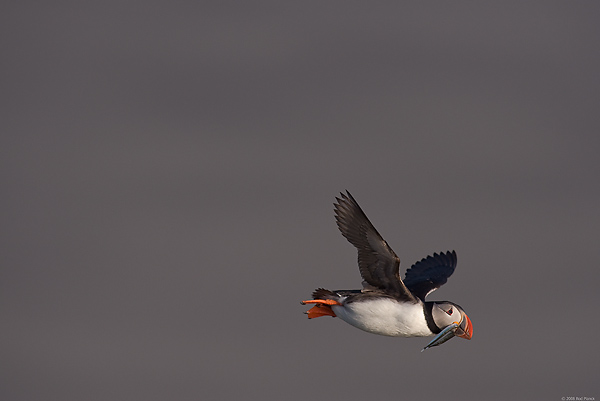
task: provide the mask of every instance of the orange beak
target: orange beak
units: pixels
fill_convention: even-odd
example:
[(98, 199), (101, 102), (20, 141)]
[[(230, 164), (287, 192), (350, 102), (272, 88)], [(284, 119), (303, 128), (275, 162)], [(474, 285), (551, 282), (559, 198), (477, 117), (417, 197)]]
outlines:
[(472, 324), (469, 318), (466, 314), (464, 314), (464, 318), (455, 333), (456, 336), (469, 340), (470, 340), (472, 336), (473, 328)]

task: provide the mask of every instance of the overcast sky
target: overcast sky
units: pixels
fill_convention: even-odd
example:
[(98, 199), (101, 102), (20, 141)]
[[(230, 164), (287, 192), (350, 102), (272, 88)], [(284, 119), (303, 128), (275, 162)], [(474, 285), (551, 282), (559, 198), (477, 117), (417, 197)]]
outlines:
[[(0, 166), (0, 232), (1, 400), (53, 400), (363, 400), (559, 400), (563, 397), (600, 397), (598, 331), (600, 240), (600, 5), (596, 2), (502, 2), (494, 5), (477, 3), (275, 2), (100, 2), (5, 3), (0, 16), (1, 123)], [(370, 335), (329, 316), (308, 321), (299, 302), (317, 288), (348, 289), (361, 287), (354, 248), (339, 234), (332, 214), (334, 197), (348, 188), (402, 261), (401, 272), (431, 253), (456, 249), (459, 265), (447, 284), (428, 298), (456, 302), (466, 310), (475, 327), (472, 341), (458, 339), (421, 353), (429, 338), (402, 339)]]

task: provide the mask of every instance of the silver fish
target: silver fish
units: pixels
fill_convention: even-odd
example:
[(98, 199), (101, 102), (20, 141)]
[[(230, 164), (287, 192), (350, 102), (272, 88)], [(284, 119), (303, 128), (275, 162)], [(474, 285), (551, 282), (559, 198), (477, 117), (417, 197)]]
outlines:
[(444, 343), (454, 337), (455, 333), (459, 326), (460, 325), (456, 323), (452, 323), (441, 331), (431, 342), (424, 347), (421, 351), (422, 352), (429, 348), (440, 345)]

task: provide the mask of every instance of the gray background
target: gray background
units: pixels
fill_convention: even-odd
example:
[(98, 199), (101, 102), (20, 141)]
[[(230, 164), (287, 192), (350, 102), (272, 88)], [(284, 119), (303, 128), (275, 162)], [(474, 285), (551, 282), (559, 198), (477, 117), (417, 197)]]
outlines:
[[(597, 2), (536, 2), (401, 4), (364, 2), (104, 2), (4, 3), (0, 16), (2, 92), (0, 338), (1, 398), (5, 400), (213, 400), (404, 399), (559, 400), (570, 395), (600, 398), (598, 332), (600, 121), (600, 7)], [(308, 321), (299, 302), (316, 287), (357, 288), (360, 284), (355, 249), (337, 232), (331, 207), (335, 194), (348, 188), (407, 267), (432, 252), (456, 249), (460, 261), (455, 275), (429, 299), (449, 299), (463, 306), (474, 324), (472, 341), (458, 339), (420, 354), (427, 338), (399, 339), (367, 334), (329, 317)]]

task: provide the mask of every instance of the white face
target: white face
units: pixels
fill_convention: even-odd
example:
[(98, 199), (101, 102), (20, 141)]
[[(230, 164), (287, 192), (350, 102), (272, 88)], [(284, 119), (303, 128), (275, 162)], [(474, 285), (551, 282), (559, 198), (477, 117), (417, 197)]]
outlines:
[(461, 308), (456, 305), (449, 302), (443, 302), (434, 304), (432, 311), (434, 321), (438, 327), (442, 328), (442, 329), (451, 324), (454, 323), (460, 324), (463, 318), (463, 312)]

